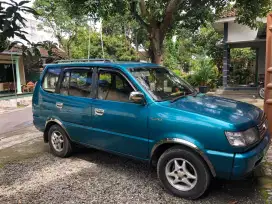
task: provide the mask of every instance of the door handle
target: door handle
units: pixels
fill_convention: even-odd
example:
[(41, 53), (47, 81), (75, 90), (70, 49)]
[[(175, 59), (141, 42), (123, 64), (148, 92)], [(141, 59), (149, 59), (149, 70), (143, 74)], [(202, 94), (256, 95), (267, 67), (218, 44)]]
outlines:
[(103, 109), (99, 109), (95, 108), (95, 115), (99, 116), (103, 116), (104, 112), (104, 110)]
[(63, 103), (57, 102), (56, 105), (57, 108), (62, 109), (63, 105)]

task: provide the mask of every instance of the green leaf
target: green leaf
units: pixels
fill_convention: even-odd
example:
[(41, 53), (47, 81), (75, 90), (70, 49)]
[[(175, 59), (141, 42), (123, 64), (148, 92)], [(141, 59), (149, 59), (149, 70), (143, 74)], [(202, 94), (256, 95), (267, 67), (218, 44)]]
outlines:
[(15, 14), (18, 8), (16, 7), (8, 7), (6, 10), (6, 18), (11, 18), (14, 14), (14, 12)]
[(30, 43), (30, 41), (24, 36), (26, 35), (20, 34), (22, 33), (15, 32), (14, 34), (24, 40)]
[(16, 5), (16, 7), (18, 7), (18, 3), (13, 0), (10, 0), (12, 3)]
[(22, 1), (20, 2), (19, 2), (18, 6), (23, 6), (21, 5), (31, 2), (29, 1)]

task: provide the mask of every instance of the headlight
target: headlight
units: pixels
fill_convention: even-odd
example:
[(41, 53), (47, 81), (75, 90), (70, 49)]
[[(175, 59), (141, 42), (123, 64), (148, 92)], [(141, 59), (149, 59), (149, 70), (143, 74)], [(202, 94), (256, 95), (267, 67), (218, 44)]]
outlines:
[(227, 138), (229, 142), (232, 146), (239, 147), (244, 147), (252, 144), (258, 141), (259, 137), (258, 130), (256, 128), (252, 128), (242, 132), (225, 132)]

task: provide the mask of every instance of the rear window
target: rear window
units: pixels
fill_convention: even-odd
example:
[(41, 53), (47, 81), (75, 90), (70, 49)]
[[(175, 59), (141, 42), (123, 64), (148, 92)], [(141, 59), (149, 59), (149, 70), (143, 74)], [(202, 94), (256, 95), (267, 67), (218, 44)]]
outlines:
[(48, 68), (43, 80), (42, 87), (45, 91), (54, 93), (55, 92), (57, 83), (60, 75), (61, 69), (62, 68)]
[(64, 72), (64, 77), (62, 80), (60, 87), (60, 94), (65, 95), (83, 97), (89, 97), (91, 96), (92, 84), (92, 70), (69, 70)]

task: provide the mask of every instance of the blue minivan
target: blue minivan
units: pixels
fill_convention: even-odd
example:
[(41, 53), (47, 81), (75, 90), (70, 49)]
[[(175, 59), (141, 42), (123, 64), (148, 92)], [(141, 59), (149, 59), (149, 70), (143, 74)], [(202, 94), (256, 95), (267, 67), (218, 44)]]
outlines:
[(237, 179), (242, 178), (251, 173), (264, 157), (270, 145), (270, 138), (266, 116), (262, 110), (252, 105), (224, 98), (209, 96), (199, 93), (185, 81), (174, 74), (169, 70), (156, 64), (132, 62), (112, 62), (94, 61), (92, 62), (72, 62), (47, 65), (39, 81), (37, 82), (33, 96), (33, 112), (34, 124), (40, 131), (44, 132), (44, 141), (49, 143), (53, 154), (60, 157), (66, 157), (71, 155), (75, 143), (148, 162), (157, 168), (158, 177), (165, 189), (176, 196), (189, 199), (198, 199), (208, 188), (212, 178)]

